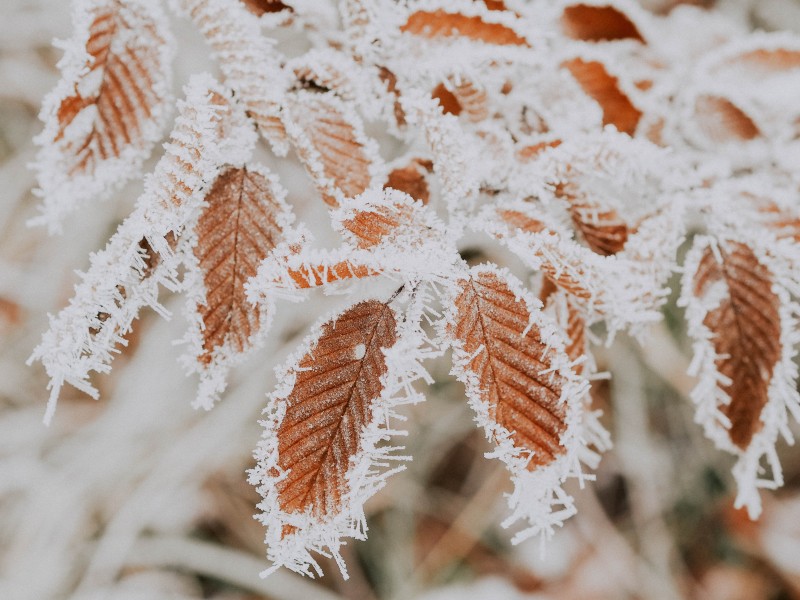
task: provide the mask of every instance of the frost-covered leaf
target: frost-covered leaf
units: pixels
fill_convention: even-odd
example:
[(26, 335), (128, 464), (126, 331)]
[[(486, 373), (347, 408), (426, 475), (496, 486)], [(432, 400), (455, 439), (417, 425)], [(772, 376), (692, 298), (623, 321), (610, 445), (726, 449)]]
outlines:
[[(690, 335), (695, 339), (695, 357), (692, 368), (701, 378), (692, 395), (698, 406), (697, 420), (704, 425), (706, 432), (719, 446), (740, 456), (734, 471), (739, 487), (737, 506), (746, 506), (752, 518), (761, 510), (757, 489), (781, 483), (782, 477), (774, 446), (779, 432), (788, 437), (787, 408), (798, 415), (797, 370), (793, 362), (797, 323), (793, 314), (796, 309), (779, 280), (779, 263), (770, 258), (756, 243), (735, 239), (698, 236), (686, 261), (681, 300), (687, 307)], [(760, 459), (766, 455), (773, 479), (761, 479)]]
[(390, 304), (377, 300), (365, 300), (354, 305), (316, 327), (279, 379), (283, 382), (272, 397), (264, 423), (266, 430), (256, 454), (258, 465), (251, 473), (251, 480), (265, 499), (259, 506), (265, 512), (258, 517), (267, 527), (268, 556), (275, 563), (271, 570), (283, 565), (310, 576), (323, 572), (310, 552), (332, 553), (346, 578), (346, 568), (338, 551), (345, 537), (366, 538), (363, 503), (383, 486), (385, 478), (403, 467), (388, 468), (392, 461), (403, 460), (395, 452), (400, 449), (381, 443), (398, 432), (388, 429), (396, 405), (420, 400), (408, 384), (424, 373), (419, 366), (421, 333), (412, 325), (419, 317), (411, 314), (402, 323)]
[(491, 454), (507, 464), (516, 488), (509, 499), (513, 513), (504, 526), (523, 518), (528, 528), (516, 537), (515, 542), (538, 533), (550, 534), (553, 527), (575, 512), (571, 498), (562, 491), (561, 485), (570, 474), (575, 474), (581, 449), (585, 442), (582, 421), (583, 399), (589, 387), (570, 368), (563, 341), (555, 327), (544, 318), (535, 302), (509, 274), (487, 266), (473, 268), (467, 277), (457, 281), (447, 316), (447, 335), (454, 347), (454, 374), (466, 385), (468, 398), (488, 438), (497, 447)]
[(244, 282), (255, 274), (258, 265), (280, 240), (288, 209), (282, 202), (281, 192), (276, 190), (276, 181), (267, 173), (258, 169), (244, 167), (227, 169), (218, 176), (205, 199), (207, 206), (201, 214), (197, 226), (198, 243), (194, 250), (203, 274), (206, 291), (206, 303), (199, 308), (204, 324), (203, 339), (203, 353), (198, 359), (207, 364), (218, 347), (229, 346), (235, 352), (242, 352), (247, 346), (248, 338), (259, 329), (260, 313), (247, 303), (244, 296)]
[(280, 58), (270, 41), (261, 33), (258, 23), (239, 0), (176, 0), (183, 10), (187, 12), (210, 46), (228, 85), (238, 93), (251, 118), (255, 121), (260, 132), (279, 156), (288, 153), (289, 146), (281, 115), (285, 91), (290, 85), (291, 77), (280, 64)]
[(370, 187), (383, 167), (376, 143), (365, 135), (361, 120), (352, 108), (347, 106), (334, 94), (300, 91), (292, 95), (286, 108), (288, 112), (287, 130), (301, 160), (328, 204), (335, 205), (345, 198), (356, 196)]
[(105, 195), (138, 173), (142, 164), (161, 135), (169, 113), (173, 40), (166, 26), (167, 20), (158, 2), (151, 0), (133, 0), (126, 2), (111, 0), (83, 0), (76, 2), (74, 17), (75, 34), (66, 47), (66, 53), (59, 64), (62, 80), (44, 101), (41, 115), (45, 129), (36, 139), (40, 149), (36, 166), (43, 199), (42, 216), (36, 220), (58, 230), (62, 218), (85, 201)]
[(266, 300), (255, 305), (246, 300), (245, 283), (256, 274), (258, 266), (282, 240), (294, 217), (284, 201), (285, 192), (277, 182), (277, 178), (263, 167), (241, 165), (229, 167), (220, 173), (210, 187), (195, 229), (196, 244), (193, 248), (193, 278), (186, 277), (187, 286), (196, 281), (199, 288), (196, 301), (190, 300), (190, 313), (197, 330), (188, 334), (196, 362), (190, 369), (200, 371), (201, 383), (195, 405), (210, 408), (225, 386), (225, 379), (228, 367), (253, 346), (258, 344), (266, 333), (272, 316), (272, 303)]
[(620, 88), (618, 78), (610, 74), (602, 63), (597, 61), (586, 61), (580, 58), (575, 58), (561, 63), (573, 76), (586, 94), (596, 101), (600, 106), (603, 112), (603, 125), (612, 124), (621, 132), (633, 135), (643, 112), (636, 108), (628, 97)]
[(590, 193), (581, 189), (578, 185), (571, 182), (557, 186), (556, 195), (561, 198), (565, 199), (568, 204), (572, 222), (586, 244), (596, 253), (607, 256), (615, 254), (623, 249), (628, 238), (628, 225), (620, 216), (614, 208), (600, 206), (592, 200)]
[(90, 269), (82, 277), (68, 306), (50, 320), (50, 326), (31, 358), (41, 360), (49, 374), (51, 393), (46, 419), (51, 419), (62, 384), (66, 382), (96, 398), (97, 392), (88, 380), (91, 372), (108, 372), (113, 357), (142, 307), (150, 306), (164, 315), (167, 311), (158, 304), (158, 291), (160, 284), (172, 290), (181, 287), (178, 271), (183, 234), (199, 213), (205, 191), (224, 163), (247, 157), (255, 142), (255, 135), (241, 110), (231, 102), (228, 91), (208, 76), (199, 76), (192, 79), (186, 89), (186, 99), (179, 103), (179, 113), (164, 155), (148, 180), (135, 210), (120, 226), (105, 248), (92, 256)]

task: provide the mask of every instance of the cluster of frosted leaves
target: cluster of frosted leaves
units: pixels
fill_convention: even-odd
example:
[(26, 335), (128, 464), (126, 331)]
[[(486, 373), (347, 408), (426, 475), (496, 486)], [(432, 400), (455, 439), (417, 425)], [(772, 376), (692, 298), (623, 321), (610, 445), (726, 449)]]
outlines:
[[(737, 455), (738, 504), (759, 513), (758, 488), (781, 484), (774, 444), (798, 410), (794, 356), (800, 266), (797, 158), (800, 154), (800, 41), (790, 35), (751, 34), (718, 13), (682, 5), (658, 16), (631, 2), (594, 0), (549, 2), (442, 0), (309, 2), (305, 0), (172, 0), (170, 7), (203, 35), (224, 81), (197, 75), (185, 89), (172, 134), (135, 210), (93, 260), (69, 305), (58, 314), (35, 353), (52, 379), (48, 419), (65, 381), (95, 396), (89, 374), (106, 371), (142, 307), (157, 309), (159, 285), (185, 294), (190, 329), (184, 339), (186, 369), (200, 377), (197, 405), (208, 409), (223, 394), (229, 369), (263, 342), (282, 301), (303, 302), (316, 290), (354, 296), (345, 308), (320, 320), (278, 372), (279, 387), (270, 395), (250, 482), (259, 489), (271, 570), (283, 566), (311, 576), (322, 575), (316, 554), (332, 556), (346, 575), (340, 549), (347, 539), (366, 537), (364, 505), (409, 458), (396, 443), (402, 405), (422, 401), (420, 382), (430, 383), (423, 361), (452, 352), (452, 374), (464, 384), (469, 408), (514, 484), (506, 526), (518, 525), (514, 541), (551, 532), (576, 510), (563, 484), (594, 466), (609, 440), (588, 403), (588, 387), (596, 372), (590, 346), (601, 341), (590, 329), (641, 334), (660, 314), (689, 222), (700, 229), (683, 267), (682, 299), (696, 350), (698, 420), (718, 446)], [(63, 79), (45, 103), (39, 170), (44, 202), (41, 220), (53, 226), (85, 196), (102, 196), (124, 170), (133, 174), (161, 130), (169, 78), (168, 21), (154, 2), (75, 0), (75, 32), (62, 63)], [(339, 237), (333, 247), (316, 244), (309, 223), (296, 220), (278, 177), (252, 159), (260, 135), (272, 153), (299, 161), (320, 198), (316, 210)], [(482, 237), (502, 245), (523, 264), (540, 298), (518, 276), (493, 263), (470, 267), (457, 252), (462, 242)], [(306, 40), (310, 49), (288, 56), (270, 35), (278, 27)]]

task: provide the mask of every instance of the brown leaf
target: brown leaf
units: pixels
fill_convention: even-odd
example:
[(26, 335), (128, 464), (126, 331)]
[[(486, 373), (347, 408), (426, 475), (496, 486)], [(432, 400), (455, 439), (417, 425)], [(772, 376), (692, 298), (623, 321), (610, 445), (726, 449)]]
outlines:
[(466, 355), (472, 356), (466, 368), (477, 377), (480, 398), (488, 403), (490, 418), (509, 431), (515, 446), (532, 451), (529, 470), (549, 464), (565, 451), (560, 444), (560, 436), (566, 430), (565, 405), (559, 402), (564, 381), (562, 376), (556, 373), (543, 373), (551, 367), (547, 345), (542, 341), (539, 327), (530, 324), (530, 313), (525, 303), (516, 297), (505, 281), (496, 273), (486, 270), (477, 270), (473, 276), (460, 282), (460, 292), (455, 301), (456, 317), (451, 333), (461, 344)]
[(406, 195), (393, 193), (386, 193), (385, 202), (373, 202), (358, 208), (347, 219), (342, 219), (339, 225), (343, 234), (346, 238), (352, 236), (352, 242), (359, 248), (366, 249), (373, 248), (381, 243), (388, 237), (405, 233), (411, 233), (410, 237), (420, 243), (429, 235), (439, 235), (439, 232), (433, 232), (426, 221), (426, 214), (418, 204), (414, 202)]
[(247, 349), (249, 337), (259, 330), (260, 322), (259, 312), (246, 299), (244, 287), (247, 280), (255, 274), (258, 266), (280, 240), (282, 236), (278, 221), (282, 209), (275, 197), (272, 183), (261, 173), (243, 168), (229, 168), (217, 178), (206, 197), (207, 206), (201, 215), (197, 227), (198, 243), (194, 250), (203, 274), (206, 292), (205, 304), (197, 307), (204, 323), (203, 340), (203, 353), (199, 360), (208, 364), (215, 349), (227, 345), (237, 353)]
[(366, 190), (371, 182), (370, 168), (374, 160), (367, 151), (363, 128), (356, 115), (345, 110), (342, 102), (331, 93), (304, 93), (294, 95), (290, 103), (292, 120), (303, 130), (305, 139), (293, 139), (298, 154), (327, 203), (334, 206), (338, 204), (337, 196), (354, 197)]
[(600, 206), (590, 201), (587, 194), (581, 191), (577, 185), (570, 182), (556, 186), (556, 195), (568, 202), (570, 214), (573, 224), (591, 250), (601, 255), (608, 256), (615, 254), (623, 249), (627, 241), (629, 232), (627, 224), (614, 209)]
[(742, 450), (747, 448), (753, 436), (762, 426), (761, 413), (768, 400), (768, 391), (774, 368), (781, 356), (779, 299), (771, 288), (772, 274), (757, 258), (750, 247), (740, 242), (729, 242), (718, 245), (722, 263), (718, 262), (710, 246), (705, 250), (694, 277), (694, 294), (700, 298), (716, 283), (723, 282), (727, 291), (719, 306), (706, 314), (703, 323), (713, 334), (712, 342), (717, 355), (716, 366), (719, 373), (731, 380), (729, 384), (717, 384), (730, 397), (730, 403), (721, 407), (722, 411), (731, 422), (729, 433), (731, 441)]
[(406, 32), (431, 39), (442, 38), (461, 37), (496, 45), (510, 45), (529, 46), (527, 40), (509, 27), (498, 23), (485, 22), (480, 16), (469, 16), (458, 13), (453, 13), (440, 9), (433, 11), (418, 11), (411, 14), (406, 22), (400, 28), (401, 32)]
[(290, 6), (279, 0), (241, 0), (247, 9), (254, 14), (259, 17), (267, 13), (274, 13), (286, 10), (286, 11), (293, 12), (293, 8)]
[(413, 198), (420, 201), (424, 204), (428, 203), (430, 196), (429, 188), (425, 174), (432, 170), (432, 165), (429, 161), (425, 161), (421, 159), (412, 159), (407, 166), (394, 169), (390, 173), (383, 189), (390, 188), (405, 192)]
[(351, 458), (358, 453), (362, 446), (361, 432), (371, 421), (373, 403), (379, 398), (383, 388), (381, 378), (387, 371), (386, 359), (383, 351), (395, 345), (397, 337), (395, 316), (388, 305), (376, 300), (368, 300), (357, 304), (323, 326), (319, 339), (299, 363), (293, 388), (286, 400), (286, 412), (277, 432), (280, 469), (290, 472), (286, 478), (277, 483), (278, 499), (281, 510), (287, 513), (309, 512), (318, 518), (332, 519), (341, 509), (341, 498), (348, 492), (346, 476)]
[(614, 6), (606, 5), (573, 4), (565, 7), (561, 19), (562, 26), (567, 36), (573, 39), (594, 42), (627, 39), (633, 39), (644, 43), (644, 40), (634, 23), (622, 12)]
[[(169, 64), (165, 63), (161, 48), (168, 44), (155, 20), (144, 8), (136, 3), (111, 2), (93, 7), (86, 50), (89, 56), (85, 65), (85, 71), (73, 85), (73, 93), (62, 100), (56, 111), (57, 129), (53, 142), (58, 146), (64, 161), (67, 175), (93, 174), (105, 160), (122, 156), (126, 148), (146, 149), (150, 145), (153, 134), (152, 129), (166, 99)], [(79, 133), (72, 127), (79, 115), (89, 114), (89, 127), (82, 117)]]
[(600, 106), (603, 112), (603, 125), (612, 124), (621, 132), (633, 135), (635, 131), (642, 114), (631, 102), (629, 98), (619, 89), (618, 79), (609, 74), (602, 63), (594, 61), (585, 61), (579, 58), (563, 62), (562, 66), (568, 69), (586, 94), (595, 100)]
[(751, 118), (743, 111), (729, 100), (718, 96), (703, 95), (697, 99), (695, 107), (696, 120), (700, 128), (709, 139), (716, 142), (731, 142), (752, 140), (760, 135), (760, 131)]

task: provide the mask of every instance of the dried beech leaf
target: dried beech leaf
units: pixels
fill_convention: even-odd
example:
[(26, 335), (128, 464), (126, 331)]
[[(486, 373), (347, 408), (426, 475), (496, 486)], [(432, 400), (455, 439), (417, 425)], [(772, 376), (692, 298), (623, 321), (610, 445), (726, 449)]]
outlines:
[(473, 357), (464, 368), (477, 378), (466, 383), (474, 388), (471, 393), (476, 394), (489, 405), (489, 417), (509, 432), (515, 447), (530, 451), (531, 457), (528, 467), (530, 471), (553, 461), (566, 450), (560, 443), (560, 437), (566, 430), (566, 405), (560, 402), (564, 382), (560, 376), (547, 372), (550, 366), (547, 356), (547, 344), (537, 326), (531, 326), (530, 313), (526, 305), (497, 274), (480, 270), (474, 277), (460, 282), (461, 291), (455, 300), (456, 319), (451, 334), (461, 345), (465, 354)]
[(709, 139), (716, 142), (732, 142), (752, 140), (760, 135), (759, 129), (750, 117), (743, 111), (729, 100), (721, 97), (704, 95), (697, 99), (695, 107), (696, 118), (698, 126)]
[(562, 26), (567, 36), (573, 39), (594, 42), (627, 39), (633, 39), (641, 42), (645, 41), (635, 25), (630, 18), (614, 6), (608, 5), (573, 4), (565, 7), (561, 19)]
[(711, 247), (706, 248), (694, 277), (694, 295), (702, 297), (716, 284), (724, 284), (725, 292), (716, 308), (710, 310), (702, 323), (711, 332), (718, 372), (730, 381), (719, 386), (730, 399), (730, 403), (722, 407), (722, 412), (730, 421), (729, 436), (734, 445), (745, 450), (762, 426), (761, 413), (769, 398), (768, 393), (773, 371), (781, 356), (781, 323), (778, 297), (771, 289), (773, 276), (747, 245), (735, 241), (719, 246), (720, 263)]
[(591, 250), (606, 257), (615, 254), (623, 249), (628, 238), (628, 227), (626, 223), (614, 209), (599, 207), (589, 201), (588, 195), (580, 191), (577, 185), (568, 183), (557, 186), (555, 195), (568, 201), (570, 214), (573, 224)]
[(161, 136), (170, 102), (172, 38), (165, 26), (167, 20), (158, 3), (148, 0), (124, 2), (94, 0), (79, 3), (80, 9), (76, 16), (76, 36), (61, 63), (63, 78), (43, 104), (42, 116), (46, 127), (36, 141), (41, 147), (38, 166), (45, 210), (52, 225), (64, 214), (81, 202), (117, 187), (135, 175), (154, 144)]
[(743, 66), (747, 71), (747, 75), (756, 78), (768, 76), (773, 74), (800, 68), (800, 51), (783, 48), (759, 48), (735, 56), (724, 62), (725, 66), (734, 68)]
[(372, 406), (383, 390), (382, 376), (388, 371), (384, 351), (396, 343), (396, 323), (392, 310), (383, 302), (371, 300), (356, 305), (325, 325), (313, 349), (300, 360), (294, 385), (286, 400), (286, 412), (277, 432), (279, 452), (278, 467), (289, 474), (277, 484), (279, 507), (286, 513), (309, 513), (319, 519), (330, 519), (343, 509), (339, 501), (347, 492), (347, 473), (351, 460), (361, 449), (361, 432), (372, 418)]
[(194, 250), (202, 272), (206, 291), (205, 303), (198, 307), (204, 325), (203, 336), (203, 353), (198, 359), (208, 364), (215, 349), (225, 347), (236, 354), (248, 348), (248, 340), (260, 327), (260, 311), (246, 300), (244, 285), (249, 278), (255, 275), (259, 264), (283, 237), (280, 225), (285, 208), (274, 196), (273, 185), (262, 173), (242, 167), (229, 169), (220, 174), (206, 197), (207, 206), (199, 218), (197, 227), (198, 243)]
[(390, 188), (398, 190), (406, 193), (413, 198), (420, 201), (424, 204), (428, 203), (430, 197), (430, 193), (426, 175), (432, 171), (433, 167), (432, 162), (416, 158), (411, 160), (407, 166), (394, 169), (390, 172), (386, 182), (384, 185), (384, 189)]
[(327, 203), (334, 206), (344, 198), (353, 197), (365, 191), (372, 182), (374, 174), (379, 166), (379, 154), (374, 142), (366, 138), (359, 118), (352, 110), (348, 110), (342, 102), (331, 93), (322, 94), (306, 92), (294, 94), (289, 104), (291, 127), (290, 134), (299, 156)]
[(453, 13), (440, 9), (433, 11), (418, 11), (411, 14), (406, 22), (400, 27), (401, 31), (432, 39), (443, 38), (461, 37), (494, 45), (508, 45), (529, 46), (527, 40), (508, 26), (498, 23), (487, 22), (479, 16), (469, 16), (458, 13)]
[(567, 68), (586, 94), (595, 100), (600, 106), (603, 112), (603, 125), (612, 124), (621, 132), (634, 135), (637, 126), (642, 114), (631, 102), (629, 98), (620, 90), (618, 79), (608, 73), (605, 67), (602, 63), (594, 61), (585, 61), (579, 58), (575, 58), (562, 63), (563, 67)]
[[(593, 292), (584, 281), (585, 273), (582, 267), (576, 267), (574, 274), (572, 269), (564, 268), (564, 265), (555, 265), (548, 261), (543, 261), (540, 268), (547, 276), (546, 281), (551, 281), (560, 288), (577, 297), (586, 300), (592, 298)], [(526, 233), (538, 233), (547, 231), (547, 227), (543, 222), (533, 218), (522, 212), (508, 209), (498, 210), (498, 216), (510, 227)]]
[[(281, 116), (285, 90), (290, 86), (291, 78), (280, 63), (280, 59), (269, 39), (261, 33), (258, 21), (250, 16), (251, 7), (238, 0), (211, 1), (207, 0), (177, 0), (178, 4), (188, 13), (197, 28), (212, 48), (214, 57), (218, 63), (228, 85), (235, 90), (260, 132), (269, 143), (276, 154), (283, 156), (289, 151), (288, 139)], [(270, 3), (260, 0), (253, 0), (262, 6)]]
[(445, 336), (453, 345), (453, 374), (465, 384), (470, 405), (476, 413), (476, 420), (495, 447), (491, 454), (505, 463), (515, 487), (508, 500), (513, 513), (502, 525), (506, 526), (518, 520), (525, 520), (528, 526), (511, 541), (516, 543), (538, 533), (551, 534), (553, 527), (575, 512), (572, 500), (560, 487), (567, 478), (576, 474), (577, 465), (589, 439), (594, 443), (595, 434), (585, 429), (584, 400), (588, 391), (588, 383), (576, 375), (564, 350), (563, 334), (538, 308), (536, 302), (509, 273), (490, 266), (480, 266), (472, 269), (456, 282), (447, 303)]
[(334, 226), (352, 246), (363, 249), (374, 249), (383, 243), (392, 243), (398, 249), (408, 252), (421, 248), (428, 242), (436, 241), (445, 243), (447, 239), (446, 228), (430, 209), (413, 200), (409, 195), (393, 189), (387, 189), (379, 193), (371, 192), (349, 202), (333, 214)]

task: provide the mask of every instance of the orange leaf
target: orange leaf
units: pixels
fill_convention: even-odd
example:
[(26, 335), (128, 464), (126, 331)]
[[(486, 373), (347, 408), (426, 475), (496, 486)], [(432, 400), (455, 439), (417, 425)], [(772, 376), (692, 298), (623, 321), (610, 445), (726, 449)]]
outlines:
[(203, 274), (206, 291), (205, 304), (197, 307), (204, 323), (203, 338), (203, 353), (198, 360), (208, 364), (215, 349), (226, 346), (235, 352), (243, 352), (248, 346), (248, 339), (260, 328), (260, 312), (246, 300), (244, 285), (249, 278), (255, 275), (259, 264), (282, 238), (279, 220), (282, 208), (276, 199), (272, 184), (262, 173), (244, 168), (229, 168), (217, 178), (206, 197), (207, 206), (201, 215), (197, 227), (198, 243), (194, 250)]
[(433, 11), (418, 11), (411, 14), (406, 22), (400, 28), (401, 32), (406, 32), (431, 39), (460, 37), (495, 45), (508, 45), (529, 46), (527, 40), (509, 27), (499, 23), (493, 23), (485, 21), (479, 16), (469, 16), (458, 13), (451, 13), (441, 9)]
[(372, 407), (383, 391), (382, 376), (388, 372), (384, 350), (393, 347), (397, 339), (395, 316), (387, 304), (376, 300), (370, 300), (357, 304), (323, 326), (321, 333), (314, 345), (298, 364), (294, 385), (286, 400), (286, 411), (277, 431), (279, 467), (289, 475), (277, 483), (278, 503), (284, 513), (309, 513), (319, 519), (330, 519), (342, 510), (341, 499), (348, 491), (347, 474), (351, 460), (362, 448), (361, 431), (372, 421)]
[(771, 289), (773, 277), (769, 270), (759, 260), (748, 245), (737, 242), (719, 244), (720, 263), (710, 247), (706, 248), (693, 279), (694, 295), (701, 298), (714, 284), (721, 283), (725, 285), (725, 293), (719, 305), (706, 314), (702, 324), (713, 333), (712, 341), (717, 358), (715, 362), (718, 373), (729, 379), (729, 383), (717, 383), (730, 399), (729, 403), (721, 406), (722, 413), (732, 422), (728, 433), (731, 441), (739, 448), (746, 449), (752, 438), (762, 428), (761, 413), (769, 398), (768, 393), (774, 369), (781, 357), (781, 322), (779, 312), (779, 298)]
[(600, 106), (603, 112), (603, 125), (612, 124), (621, 132), (634, 135), (637, 126), (642, 114), (619, 88), (618, 79), (609, 74), (602, 63), (594, 61), (585, 61), (579, 58), (575, 58), (561, 64), (567, 68), (586, 94), (595, 100)]
[(582, 4), (575, 4), (565, 7), (561, 18), (561, 22), (565, 32), (572, 39), (594, 42), (627, 39), (633, 39), (641, 42), (645, 41), (634, 23), (622, 12), (618, 8), (608, 5), (603, 6)]
[(559, 373), (545, 373), (551, 366), (547, 344), (542, 340), (540, 328), (531, 323), (531, 315), (524, 301), (516, 297), (506, 282), (497, 274), (488, 270), (477, 270), (473, 276), (459, 282), (460, 292), (454, 302), (456, 314), (450, 333), (461, 345), (465, 354), (472, 357), (464, 369), (476, 377), (475, 382), (465, 381), (489, 406), (489, 417), (510, 432), (515, 447), (528, 450), (533, 454), (528, 465), (529, 470), (549, 464), (565, 451), (559, 438), (566, 430), (566, 407), (560, 401), (564, 379)]

